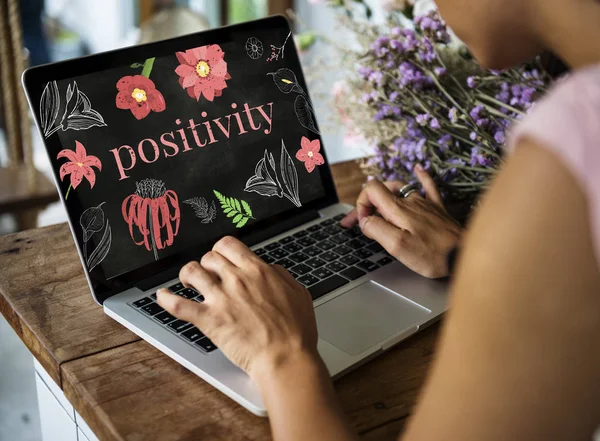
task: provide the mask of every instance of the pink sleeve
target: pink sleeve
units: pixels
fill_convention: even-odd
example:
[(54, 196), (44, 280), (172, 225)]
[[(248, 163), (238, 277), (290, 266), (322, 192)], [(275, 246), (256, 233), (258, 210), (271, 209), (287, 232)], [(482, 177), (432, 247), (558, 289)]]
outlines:
[(548, 93), (515, 128), (509, 139), (508, 148), (511, 152), (523, 137), (534, 139), (557, 155), (569, 169), (578, 182), (589, 201), (591, 233), (594, 242), (597, 262), (600, 262), (600, 65), (571, 74), (555, 85)]

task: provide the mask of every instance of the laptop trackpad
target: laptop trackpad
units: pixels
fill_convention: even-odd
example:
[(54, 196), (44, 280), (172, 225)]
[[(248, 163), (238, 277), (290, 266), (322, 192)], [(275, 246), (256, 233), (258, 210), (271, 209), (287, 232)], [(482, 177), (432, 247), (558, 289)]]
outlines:
[(426, 320), (431, 311), (373, 281), (367, 281), (315, 309), (319, 333), (319, 337), (350, 355), (358, 355), (373, 346), (413, 325), (418, 325)]

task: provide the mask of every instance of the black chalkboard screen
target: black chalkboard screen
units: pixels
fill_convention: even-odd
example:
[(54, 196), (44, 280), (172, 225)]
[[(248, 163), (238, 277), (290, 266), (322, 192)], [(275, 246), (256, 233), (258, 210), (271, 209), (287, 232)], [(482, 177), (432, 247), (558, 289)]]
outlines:
[(99, 302), (140, 278), (153, 274), (176, 261), (197, 256), (225, 234), (244, 234), (336, 201), (319, 131), (289, 27), (284, 17), (272, 18), (29, 70), (23, 75), (30, 102), (48, 151), (76, 240), (95, 294)]

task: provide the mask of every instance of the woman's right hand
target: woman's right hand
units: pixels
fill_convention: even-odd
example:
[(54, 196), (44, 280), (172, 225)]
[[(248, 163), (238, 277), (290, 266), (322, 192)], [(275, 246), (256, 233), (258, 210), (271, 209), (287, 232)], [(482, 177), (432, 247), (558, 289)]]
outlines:
[(462, 234), (462, 228), (446, 211), (441, 197), (433, 180), (421, 166), (417, 165), (415, 169), (416, 175), (423, 187), (426, 199), (415, 192), (407, 198), (402, 197), (397, 193), (406, 184), (401, 181), (391, 181), (383, 183), (379, 181), (371, 181), (367, 183), (358, 198), (355, 209), (340, 222), (345, 227), (351, 227), (358, 222), (364, 234), (368, 237), (375, 240), (391, 254), (405, 265), (419, 274), (429, 278), (441, 278), (449, 275), (447, 257), (450, 251), (458, 245)]

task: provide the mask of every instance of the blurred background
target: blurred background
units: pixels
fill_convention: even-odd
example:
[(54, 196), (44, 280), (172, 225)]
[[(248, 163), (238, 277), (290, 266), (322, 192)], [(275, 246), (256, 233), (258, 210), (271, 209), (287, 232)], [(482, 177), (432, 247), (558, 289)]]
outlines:
[[(274, 14), (283, 14), (293, 11), (299, 20), (295, 22), (296, 30), (319, 33), (334, 41), (344, 39), (342, 31), (336, 30), (334, 12), (321, 4), (322, 0), (5, 0), (0, 0), (0, 235), (67, 221), (53, 183), (49, 163), (41, 138), (34, 127), (20, 86), (20, 75), (25, 67), (68, 59), (146, 42), (154, 41)], [(41, 439), (32, 356), (0, 315), (0, 441), (36, 441)], [(323, 130), (324, 146), (332, 163), (364, 156), (369, 149), (354, 138), (344, 134), (341, 128), (327, 122), (332, 111), (328, 94), (313, 94), (316, 113)], [(306, 67), (332, 49), (310, 38), (302, 43), (297, 36), (296, 42)], [(336, 76), (319, 77), (318, 91), (332, 90)]]

